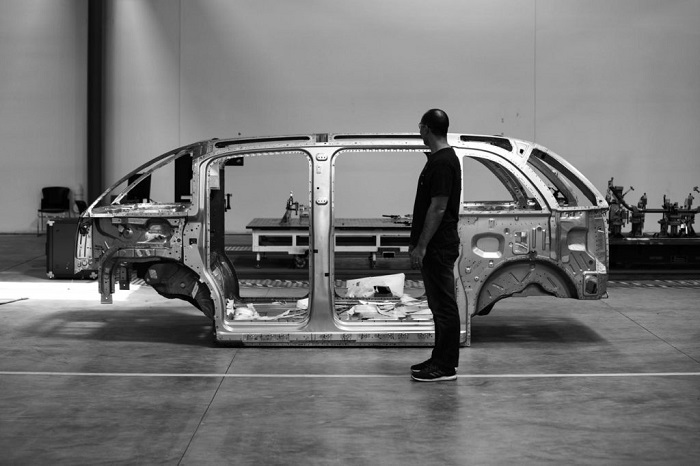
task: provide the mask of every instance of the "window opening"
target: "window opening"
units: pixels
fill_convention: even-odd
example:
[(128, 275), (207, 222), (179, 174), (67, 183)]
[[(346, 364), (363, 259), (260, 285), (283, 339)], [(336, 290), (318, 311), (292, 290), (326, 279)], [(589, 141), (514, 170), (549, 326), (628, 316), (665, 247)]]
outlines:
[(334, 170), (333, 200), (334, 204), (333, 262), (336, 315), (343, 323), (359, 325), (375, 323), (432, 325), (432, 317), (425, 300), (420, 270), (411, 269), (408, 251), (413, 205), (418, 178), (427, 160), (423, 150), (376, 151), (360, 150), (346, 150), (336, 154), (333, 162)]
[(570, 171), (567, 167), (545, 152), (538, 149), (534, 149), (528, 160), (528, 165), (540, 176), (554, 196), (557, 202), (560, 207), (575, 207), (580, 206), (587, 207), (594, 206), (596, 202), (595, 194), (580, 180), (578, 176)]
[(466, 155), (462, 160), (463, 168), (463, 205), (465, 210), (470, 211), (528, 210), (541, 210), (540, 204), (532, 193), (532, 189), (523, 185), (515, 175), (503, 165), (494, 160)]

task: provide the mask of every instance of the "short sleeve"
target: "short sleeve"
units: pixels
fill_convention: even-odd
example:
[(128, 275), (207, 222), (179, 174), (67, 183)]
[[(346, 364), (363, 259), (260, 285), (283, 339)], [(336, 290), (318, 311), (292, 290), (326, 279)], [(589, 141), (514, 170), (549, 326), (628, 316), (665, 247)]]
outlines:
[(436, 165), (431, 172), (428, 182), (429, 188), (429, 194), (431, 198), (441, 196), (450, 196), (452, 190), (454, 173), (450, 166), (446, 163), (436, 163)]

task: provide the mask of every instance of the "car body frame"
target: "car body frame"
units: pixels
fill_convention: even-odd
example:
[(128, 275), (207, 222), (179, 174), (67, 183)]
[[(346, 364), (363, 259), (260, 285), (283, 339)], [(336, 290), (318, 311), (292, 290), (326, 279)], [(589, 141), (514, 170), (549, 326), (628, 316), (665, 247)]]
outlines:
[[(428, 149), (416, 133), (374, 133), (340, 134), (325, 133), (292, 136), (216, 139), (199, 142), (172, 150), (138, 167), (104, 192), (81, 216), (77, 230), (75, 272), (96, 271), (102, 303), (111, 303), (117, 283), (121, 289), (127, 289), (135, 273), (165, 297), (183, 299), (193, 304), (212, 320), (216, 342), (241, 345), (433, 345), (434, 339), (433, 322), (381, 321), (347, 322), (339, 319), (336, 311), (339, 298), (334, 288), (334, 204), (335, 162), (340, 153), (351, 158), (354, 152), (424, 152)], [(460, 254), (455, 264), (455, 288), (461, 319), (461, 343), (469, 346), (472, 316), (488, 314), (498, 300), (508, 297), (542, 295), (583, 300), (597, 300), (606, 296), (608, 255), (607, 216), (608, 203), (598, 190), (569, 162), (541, 145), (513, 138), (449, 133), (448, 140), (462, 163), (467, 159), (475, 160), (492, 172), (510, 193), (511, 200), (475, 202), (462, 200), (458, 229), (461, 241)], [(284, 156), (291, 154), (305, 156), (309, 167), (309, 278), (308, 307), (302, 318), (292, 321), (244, 321), (232, 319), (231, 309), (242, 300), (235, 267), (225, 252), (225, 168), (249, 157)], [(160, 203), (131, 196), (155, 171), (175, 165), (174, 202)]]

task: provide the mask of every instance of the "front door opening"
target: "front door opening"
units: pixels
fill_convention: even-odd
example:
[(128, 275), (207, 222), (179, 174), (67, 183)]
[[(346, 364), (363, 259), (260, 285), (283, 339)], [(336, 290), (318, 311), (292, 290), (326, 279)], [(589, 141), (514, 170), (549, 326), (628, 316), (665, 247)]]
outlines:
[(254, 154), (229, 159), (226, 163), (226, 206), (225, 221), (226, 241), (225, 250), (235, 269), (239, 283), (240, 301), (228, 304), (227, 317), (238, 322), (272, 322), (276, 323), (305, 321), (309, 314), (304, 302), (309, 296), (310, 272), (308, 264), (308, 253), (310, 241), (309, 185), (310, 168), (308, 155), (300, 151), (290, 153)]

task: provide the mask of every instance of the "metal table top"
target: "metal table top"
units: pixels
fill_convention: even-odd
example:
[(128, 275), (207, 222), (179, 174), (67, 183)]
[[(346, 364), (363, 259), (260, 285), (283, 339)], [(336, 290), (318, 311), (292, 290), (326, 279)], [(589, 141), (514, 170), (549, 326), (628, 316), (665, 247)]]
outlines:
[[(335, 229), (369, 230), (374, 229), (403, 231), (404, 230), (410, 230), (411, 226), (404, 223), (396, 222), (390, 218), (339, 218), (335, 220)], [(246, 227), (247, 229), (262, 230), (297, 230), (301, 229), (308, 230), (309, 224), (307, 220), (302, 221), (298, 218), (291, 218), (288, 223), (282, 223), (280, 218), (254, 218)]]

